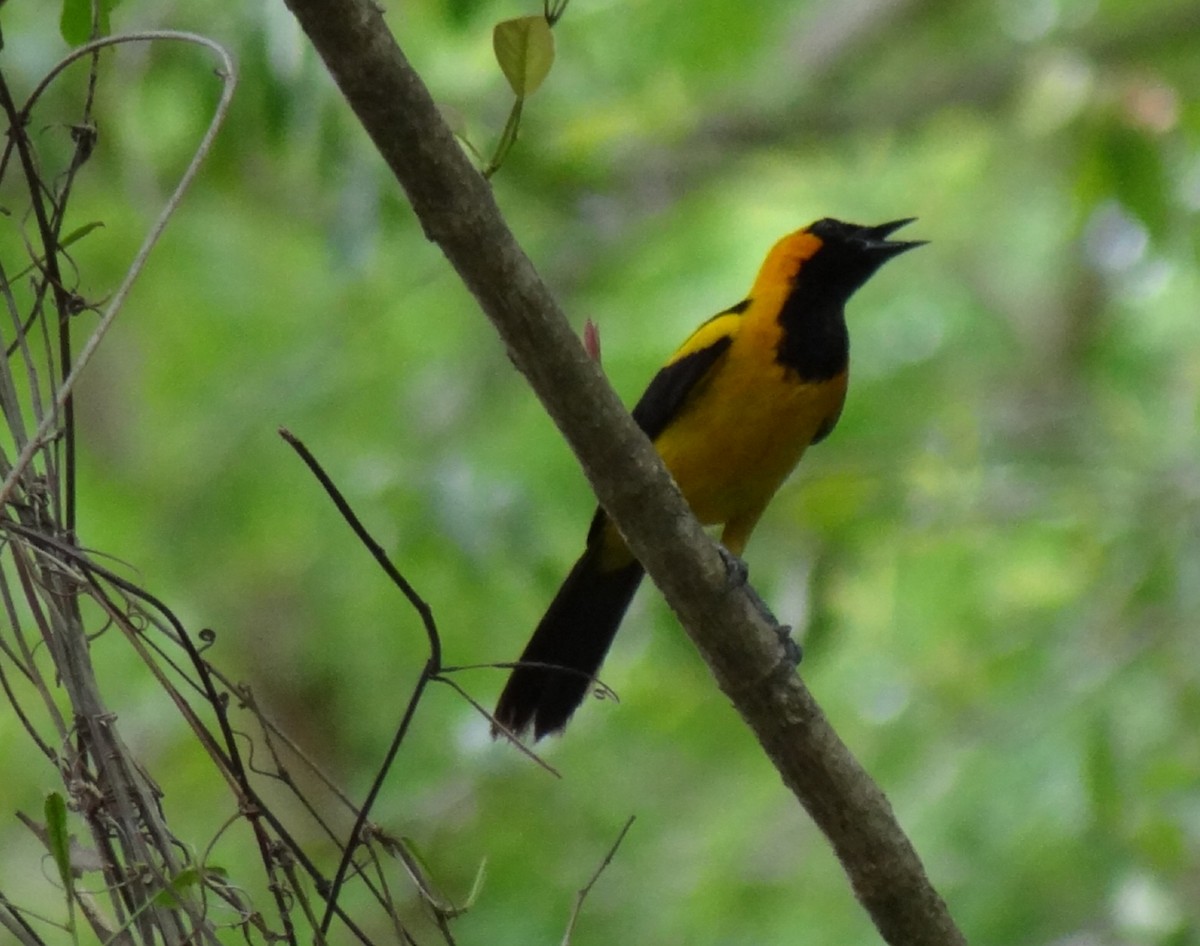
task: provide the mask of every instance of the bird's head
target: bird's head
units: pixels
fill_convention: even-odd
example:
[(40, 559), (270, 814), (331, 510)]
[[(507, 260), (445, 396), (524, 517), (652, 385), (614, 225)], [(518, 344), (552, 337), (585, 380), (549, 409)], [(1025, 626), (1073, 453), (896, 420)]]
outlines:
[(889, 236), (916, 218), (907, 218), (873, 226), (848, 223), (831, 218), (824, 218), (783, 238), (772, 248), (760, 271), (751, 295), (781, 291), (787, 294), (802, 287), (810, 292), (838, 297), (844, 302), (880, 267), (895, 256), (922, 245), (926, 241), (891, 241)]

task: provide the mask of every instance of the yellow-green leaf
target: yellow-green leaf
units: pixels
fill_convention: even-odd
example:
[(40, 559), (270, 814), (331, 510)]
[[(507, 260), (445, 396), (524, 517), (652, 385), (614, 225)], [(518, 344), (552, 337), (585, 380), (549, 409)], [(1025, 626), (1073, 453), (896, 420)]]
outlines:
[[(72, 46), (79, 46), (91, 39), (93, 34), (93, 8), (91, 0), (63, 0), (62, 12), (60, 18), (60, 32), (65, 41)], [(118, 4), (120, 0), (101, 0), (98, 12), (97, 35), (106, 36), (111, 34), (111, 10)]]
[(73, 933), (75, 929), (75, 895), (70, 850), (71, 841), (67, 824), (67, 808), (63, 796), (55, 791), (45, 797), (44, 812), (46, 820), (46, 840), (59, 874), (66, 895), (68, 914), (67, 928)]
[(65, 41), (72, 46), (81, 45), (89, 39), (91, 31), (91, 7), (88, 0), (64, 0), (60, 20), (60, 32)]
[(69, 893), (73, 888), (73, 883), (70, 859), (70, 840), (67, 828), (66, 815), (66, 804), (61, 794), (52, 791), (45, 799), (44, 810), (46, 822), (48, 846), (55, 862), (63, 886)]
[(536, 15), (502, 21), (495, 26), (493, 34), (493, 46), (498, 63), (516, 95), (521, 98), (527, 97), (539, 88), (551, 68), (554, 58), (554, 44), (552, 32), (544, 17)]

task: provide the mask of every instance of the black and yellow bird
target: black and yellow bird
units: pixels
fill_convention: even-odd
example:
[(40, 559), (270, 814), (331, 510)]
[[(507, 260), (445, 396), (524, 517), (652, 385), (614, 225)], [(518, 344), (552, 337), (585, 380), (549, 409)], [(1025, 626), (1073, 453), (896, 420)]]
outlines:
[[(884, 262), (923, 243), (886, 239), (913, 218), (872, 226), (860, 226), (826, 218), (783, 238), (769, 251), (747, 298), (703, 323), (658, 372), (631, 414), (653, 443), (700, 523), (724, 526), (720, 541), (731, 554), (739, 557), (769, 501), (809, 447), (827, 437), (839, 419), (848, 387), (849, 340), (843, 309), (849, 298)], [(603, 510), (597, 509), (588, 533), (586, 548), (551, 603), (507, 682), (494, 714), (498, 723), (518, 736), (532, 726), (536, 738), (563, 729), (591, 686), (644, 572)]]

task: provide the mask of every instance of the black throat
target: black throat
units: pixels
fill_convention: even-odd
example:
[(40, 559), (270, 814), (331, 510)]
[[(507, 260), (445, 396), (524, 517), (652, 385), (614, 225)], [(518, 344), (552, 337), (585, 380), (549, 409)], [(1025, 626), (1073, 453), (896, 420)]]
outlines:
[(780, 311), (778, 318), (783, 334), (775, 357), (779, 363), (795, 371), (803, 381), (825, 381), (837, 376), (847, 369), (849, 357), (849, 335), (844, 316), (844, 299), (828, 290), (812, 292), (802, 281), (797, 284)]

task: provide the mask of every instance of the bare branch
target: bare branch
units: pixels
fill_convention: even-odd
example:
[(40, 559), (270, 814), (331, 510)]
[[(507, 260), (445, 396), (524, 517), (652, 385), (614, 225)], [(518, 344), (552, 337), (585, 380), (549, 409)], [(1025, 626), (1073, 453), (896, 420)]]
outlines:
[(572, 935), (586, 899), (602, 874), (611, 863), (624, 839), (636, 819), (636, 815), (631, 815), (627, 820), (610, 848), (588, 882), (578, 891), (575, 904), (560, 946), (569, 946)]
[[(179, 181), (145, 238), (123, 280), (109, 302), (99, 323), (84, 345), (69, 372), (58, 387), (53, 409), (42, 416), (35, 433), (25, 444), (0, 488), (0, 507), (8, 502), (24, 470), (51, 433), (83, 370), (90, 361), (123, 305), (131, 289), (212, 145), (228, 111), (236, 84), (236, 73), (232, 59), (224, 48), (209, 38), (194, 34), (170, 31), (151, 31), (108, 37), (86, 44), (75, 50), (47, 74), (20, 111), (20, 116), (26, 116), (50, 82), (72, 62), (102, 47), (123, 43), (172, 40), (197, 44), (210, 49), (221, 62), (222, 93), (210, 124)], [(13, 122), (14, 130), (20, 122)]]
[[(308, 921), (319, 944), (335, 915), (357, 942), (373, 941), (337, 899), (340, 880), (352, 866), (403, 941), (416, 944), (400, 919), (397, 899), (388, 888), (379, 852), (389, 853), (412, 872), (413, 866), (386, 833), (365, 820), (426, 686), (440, 670), (440, 643), (431, 611), (390, 563), (316, 464), (293, 439), (355, 530), (423, 617), (432, 653), (366, 805), (359, 811), (325, 775), (320, 777), (357, 819), (336, 884), (331, 882), (258, 790), (256, 776), (278, 780), (336, 844), (339, 838), (288, 771), (272, 739), (281, 735), (255, 706), (251, 694), (216, 671), (204, 653), (215, 637), (206, 629), (194, 638), (160, 599), (103, 565), (78, 542), (70, 522), (71, 475), (69, 391), (111, 324), (209, 146), (225, 114), (235, 82), (230, 59), (213, 41), (189, 34), (154, 32), (111, 37), (82, 47), (52, 68), (21, 108), (0, 74), (0, 108), (10, 128), (0, 158), (0, 178), (10, 166), (24, 173), (34, 234), (24, 239), (30, 265), (11, 267), (34, 284), (26, 316), (17, 304), (6, 267), (0, 264), (0, 289), (15, 335), (0, 361), (0, 409), (18, 457), (12, 461), (0, 447), (0, 471), (7, 479), (0, 493), (0, 643), (0, 693), (66, 787), (67, 812), (90, 832), (84, 858), (70, 858), (71, 869), (96, 872), (88, 890), (63, 883), (68, 931), (83, 916), (97, 939), (116, 944), (163, 942), (217, 943), (216, 907), (222, 908), (220, 924), (272, 942), (301, 942), (297, 921)], [(70, 168), (48, 186), (26, 129), (33, 109), (51, 82), (73, 61), (92, 55), (85, 119), (97, 81), (99, 48), (117, 43), (156, 40), (196, 42), (217, 52), (224, 89), (214, 117), (179, 182), (78, 358), (64, 342), (68, 318), (80, 305), (63, 280), (71, 260), (63, 252), (79, 232), (63, 237), (61, 229), (75, 174), (90, 152), (90, 143), (78, 137)], [(172, 834), (161, 806), (162, 790), (122, 742), (116, 714), (108, 709), (89, 657), (93, 641), (115, 629), (179, 713), (233, 797), (226, 821), (199, 854)], [(266, 887), (275, 904), (274, 918), (257, 908), (208, 861), (218, 840), (238, 825), (248, 826), (258, 847)], [(231, 709), (243, 709), (257, 717), (274, 763), (273, 771), (253, 767), (254, 742), (232, 720)], [(42, 944), (19, 910), (0, 895), (0, 927), (28, 946)], [(48, 817), (46, 829), (27, 819), (44, 843), (61, 851), (61, 819)], [(372, 876), (350, 859), (362, 845), (375, 866)], [(450, 912), (432, 901), (445, 940)], [(326, 901), (323, 918), (314, 907), (314, 894)], [(412, 878), (422, 897), (435, 888)], [(305, 766), (320, 770), (292, 744)], [(231, 707), (231, 692), (243, 696), (242, 704)]]
[(301, 457), (334, 503), (339, 512), (382, 569), (400, 589), (421, 618), (428, 636), (430, 654), (413, 689), (395, 734), (356, 818), (328, 893), (326, 908), (319, 929), (322, 935), (327, 934), (335, 912), (341, 888), (349, 872), (357, 846), (363, 842), (369, 816), (394, 761), (409, 730), (417, 708), (429, 683), (438, 677), (441, 667), (441, 640), (431, 609), (390, 560), (382, 548), (369, 533), (340, 491), (313, 455), (301, 441), (285, 429), (280, 429), (281, 436)]
[(502, 219), (489, 186), (471, 165), (440, 116), (432, 98), (387, 29), (378, 6), (368, 0), (286, 0), (355, 112), (403, 187), (429, 237), (440, 246), (503, 339), (514, 364), (521, 370), (581, 461), (600, 500), (684, 624), (722, 688), (746, 720), (785, 781), (829, 838), (858, 896), (886, 940), (894, 944), (956, 944), (964, 942), (883, 795), (844, 746), (785, 657), (774, 629), (759, 615), (745, 589), (731, 585), (716, 548), (691, 515), (659, 459), (579, 343), (547, 289)]

